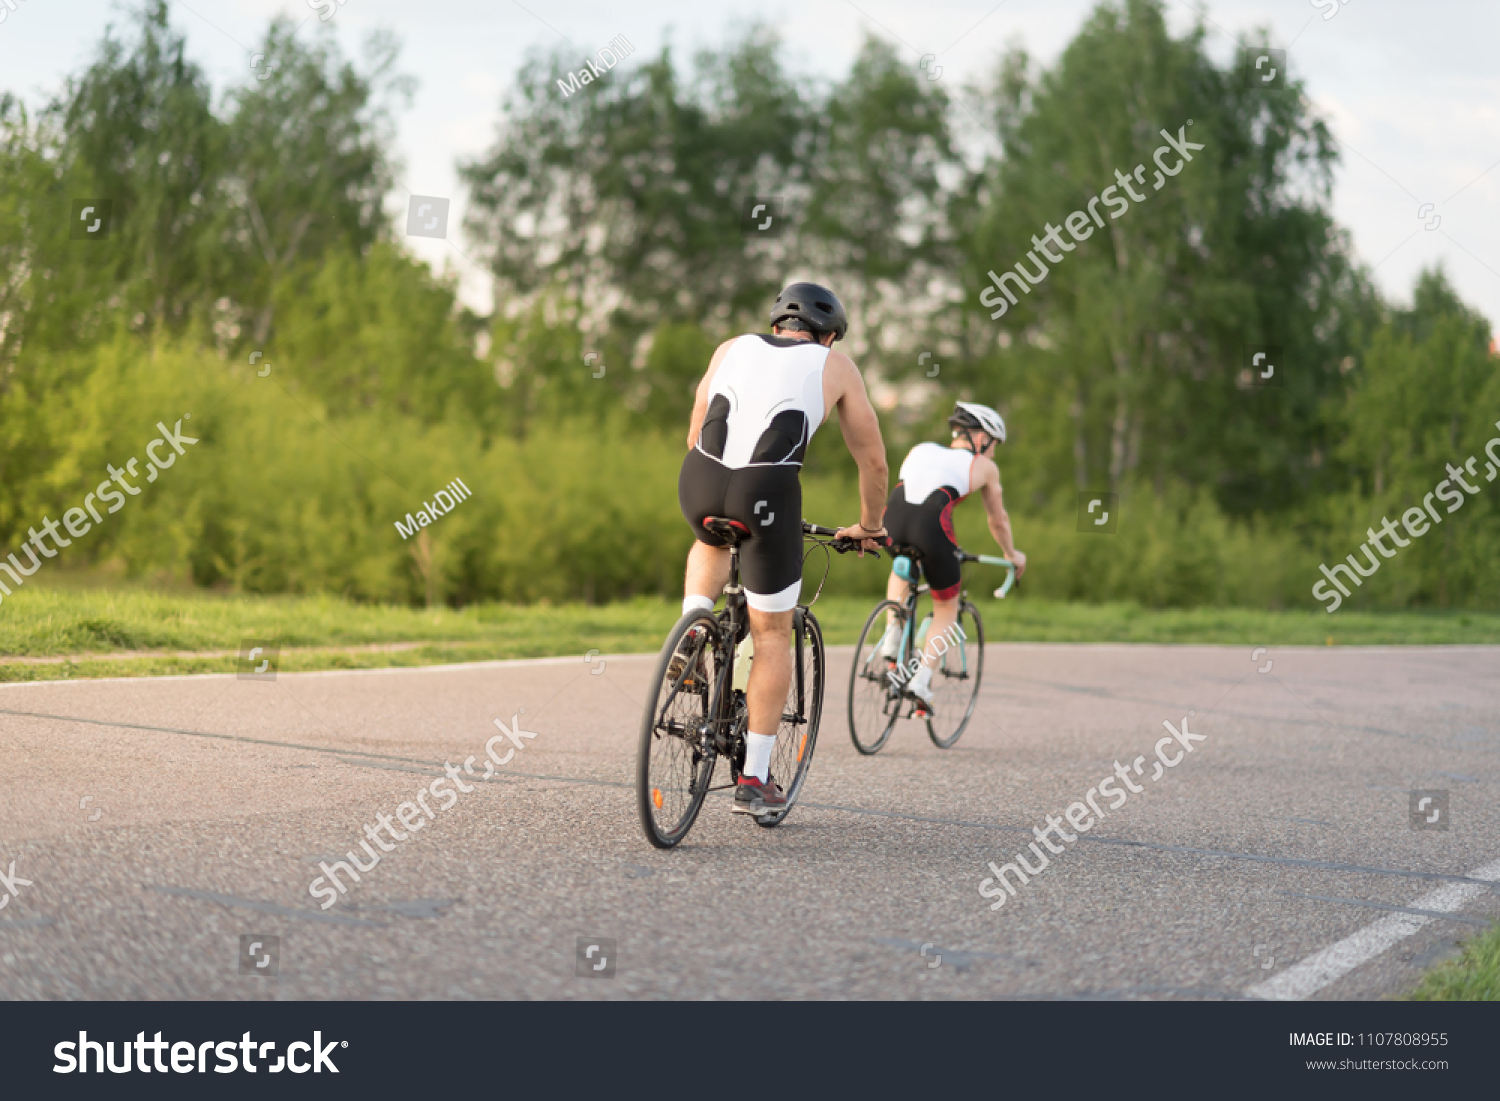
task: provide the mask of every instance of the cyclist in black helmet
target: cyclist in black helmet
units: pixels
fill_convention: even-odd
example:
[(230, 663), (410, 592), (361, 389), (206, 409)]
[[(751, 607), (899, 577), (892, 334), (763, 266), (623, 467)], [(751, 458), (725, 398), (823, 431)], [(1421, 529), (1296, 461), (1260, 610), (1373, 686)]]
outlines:
[[(948, 447), (928, 441), (917, 445), (907, 455), (887, 506), (886, 518), (893, 543), (917, 547), (922, 553), (922, 566), (933, 600), (933, 617), (926, 639), (940, 639), (957, 619), (961, 586), (960, 560), (952, 523), (952, 509), (972, 493), (978, 492), (984, 504), (991, 533), (1020, 577), (1026, 569), (1026, 555), (1014, 547), (1009, 517), (1004, 507), (998, 468), (993, 460), (995, 448), (1006, 440), (1006, 427), (999, 413), (989, 407), (960, 400), (949, 418), (952, 440)], [(921, 655), (921, 665), (906, 687), (926, 707), (932, 703), (930, 682), (939, 653), (930, 648)], [(900, 632), (892, 617), (878, 652), (890, 661), (896, 660)], [(898, 602), (904, 599), (908, 584), (893, 571), (888, 586), (888, 597)]]
[(838, 532), (872, 550), (885, 539), (882, 519), (889, 476), (880, 426), (857, 366), (831, 345), (846, 334), (848, 323), (843, 306), (830, 290), (813, 283), (793, 283), (779, 294), (770, 314), (771, 333), (739, 336), (719, 345), (698, 387), (679, 484), (679, 503), (697, 538), (688, 558), (683, 612), (712, 608), (728, 579), (729, 554), (724, 542), (703, 527), (705, 517), (734, 518), (753, 531), (740, 553), (755, 656), (747, 688), (748, 718), (746, 762), (735, 797), (734, 811), (757, 815), (786, 806), (786, 798), (769, 775), (769, 763), (791, 678), (791, 616), (799, 598), (802, 569), (802, 513), (799, 474), (808, 443), (829, 412), (837, 406), (843, 437), (860, 470), (861, 522)]

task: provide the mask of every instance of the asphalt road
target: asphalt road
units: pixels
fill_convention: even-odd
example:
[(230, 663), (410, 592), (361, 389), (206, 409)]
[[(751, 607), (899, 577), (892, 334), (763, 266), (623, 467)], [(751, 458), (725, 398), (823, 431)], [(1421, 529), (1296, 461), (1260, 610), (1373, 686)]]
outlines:
[[(635, 818), (632, 784), (636, 731), (652, 657), (609, 658), (601, 673), (581, 660), (491, 663), (412, 670), (286, 675), (264, 682), (225, 676), (29, 684), (0, 687), (0, 913), (0, 996), (6, 999), (635, 998), (1372, 998), (1397, 993), (1500, 911), (1500, 649), (1478, 647), (1307, 649), (992, 644), (977, 719), (953, 750), (937, 750), (914, 724), (903, 723), (877, 758), (858, 757), (848, 739), (843, 699), (850, 650), (830, 650), (834, 680), (803, 801), (777, 830), (731, 815), (728, 794), (713, 794), (687, 843), (671, 853), (649, 847)], [(374, 824), (470, 755), (481, 774), (487, 742), (515, 717), (532, 733), (490, 780), (407, 816), (426, 825), (399, 840), (343, 894), (309, 895), (322, 863), (344, 858)], [(1056, 815), (1141, 756), (1136, 793), (1074, 838), (996, 911), (978, 888)], [(1156, 744), (1191, 711), (1192, 752), (1152, 781)], [(1424, 809), (1413, 829), (1412, 789), (1447, 792)]]

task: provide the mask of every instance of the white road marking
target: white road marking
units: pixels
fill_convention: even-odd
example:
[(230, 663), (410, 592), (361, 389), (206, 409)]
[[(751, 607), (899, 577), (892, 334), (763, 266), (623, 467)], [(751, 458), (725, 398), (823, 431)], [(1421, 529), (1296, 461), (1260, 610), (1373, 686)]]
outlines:
[[(578, 665), (585, 669), (581, 654), (576, 656), (523, 659), (499, 659), (474, 662), (362, 669), (323, 670), (276, 673), (278, 677), (297, 678), (350, 675), (415, 674), (509, 667)], [(0, 689), (37, 687), (41, 686), (119, 683), (124, 682), (149, 683), (189, 680), (197, 681), (226, 680), (238, 677), (238, 672), (212, 674), (186, 674), (151, 676), (144, 675), (100, 678), (87, 677), (26, 682), (12, 682), (0, 684)], [(658, 653), (603, 655), (593, 660), (621, 661), (658, 658)]]
[[(1304, 1000), (1358, 967), (1380, 955), (1438, 918), (1397, 912), (1379, 920), (1298, 963), (1272, 978), (1250, 988), (1245, 992), (1252, 997), (1273, 1000)], [(1482, 885), (1453, 883), (1441, 886), (1410, 903), (1411, 908), (1450, 913), (1456, 912), (1467, 902), (1487, 891)], [(1469, 873), (1469, 878), (1491, 882), (1500, 881), (1500, 861), (1495, 861)]]

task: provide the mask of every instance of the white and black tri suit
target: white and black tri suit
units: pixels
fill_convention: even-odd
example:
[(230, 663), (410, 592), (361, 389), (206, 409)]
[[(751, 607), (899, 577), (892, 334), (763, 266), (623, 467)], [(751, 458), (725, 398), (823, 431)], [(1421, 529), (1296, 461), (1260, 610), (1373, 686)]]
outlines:
[(955, 599), (961, 589), (961, 565), (957, 556), (958, 546), (952, 523), (952, 510), (971, 492), (974, 455), (969, 451), (925, 441), (910, 450), (900, 470), (900, 480), (890, 495), (885, 516), (885, 524), (892, 543), (913, 546), (921, 551), (923, 569), (935, 600)]
[(683, 463), (679, 483), (679, 504), (699, 541), (714, 547), (724, 543), (701, 525), (710, 516), (739, 520), (754, 533), (741, 547), (741, 574), (749, 605), (764, 612), (788, 611), (795, 607), (800, 591), (803, 552), (800, 471), (809, 441), (824, 418), (823, 371), (830, 348), (817, 343), (761, 334), (740, 336), (731, 344), (711, 383), (708, 408), (698, 441)]

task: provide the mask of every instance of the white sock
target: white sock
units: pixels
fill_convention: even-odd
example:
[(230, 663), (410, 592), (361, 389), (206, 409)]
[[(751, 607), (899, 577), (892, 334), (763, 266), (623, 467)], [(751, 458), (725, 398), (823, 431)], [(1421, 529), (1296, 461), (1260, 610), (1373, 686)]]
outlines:
[(746, 733), (746, 757), (743, 775), (753, 777), (763, 783), (767, 780), (771, 755), (776, 739), (774, 735), (764, 735), (753, 733)]
[(699, 609), (707, 611), (712, 611), (715, 601), (707, 596), (693, 594), (685, 596), (682, 605), (682, 614), (685, 615), (692, 611)]
[(924, 664), (912, 677), (909, 683), (910, 690), (918, 694), (926, 691), (929, 687), (934, 667)]

